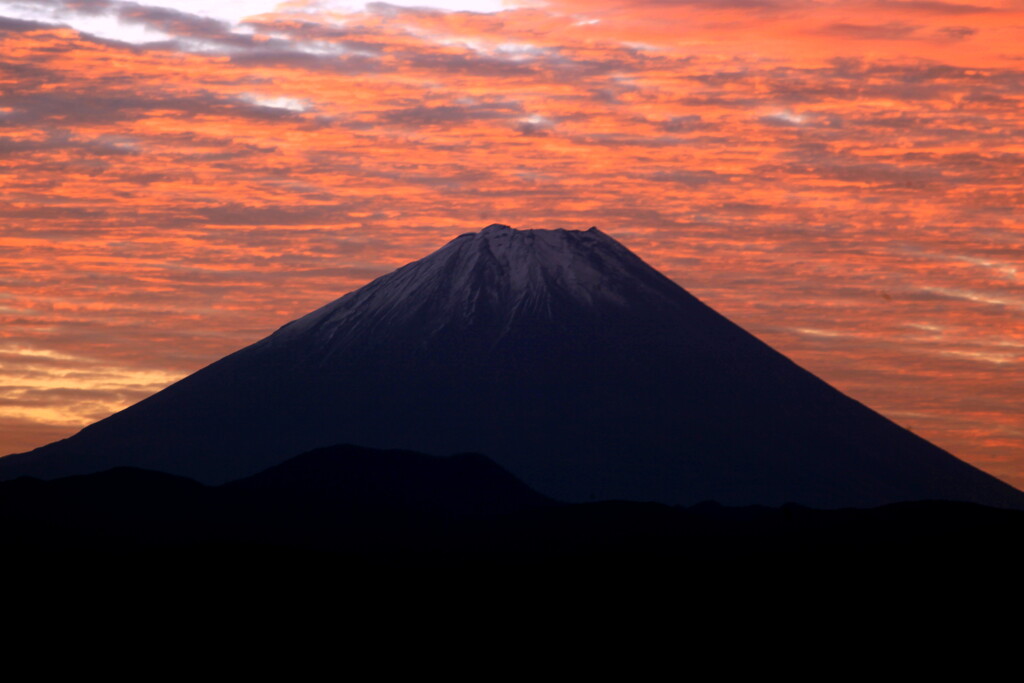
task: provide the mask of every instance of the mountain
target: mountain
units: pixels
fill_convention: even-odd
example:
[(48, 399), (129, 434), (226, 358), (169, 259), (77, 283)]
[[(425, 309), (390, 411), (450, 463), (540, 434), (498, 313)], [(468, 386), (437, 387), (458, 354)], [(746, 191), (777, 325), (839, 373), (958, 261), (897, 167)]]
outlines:
[(431, 456), (411, 451), (370, 449), (351, 445), (338, 445), (305, 453), (256, 474), (223, 485), (226, 490), (246, 492), (270, 499), (301, 501), (302, 505), (349, 509), (377, 508), (474, 515), (502, 514), (549, 505), (554, 503), (533, 491), (484, 456), (477, 454), (459, 454), (445, 457)]
[(178, 593), (189, 605), (199, 594), (222, 605), (226, 585), (248, 602), (256, 595), (262, 612), (269, 594), (294, 605), (297, 590), (309, 589), (321, 600), (339, 585), (350, 610), (353, 585), (375, 602), (402, 587), (443, 595), (446, 608), (461, 597), (490, 610), (495, 595), (516, 587), (531, 606), (539, 595), (561, 600), (567, 587), (580, 586), (589, 601), (617, 593), (634, 608), (638, 589), (674, 596), (666, 585), (699, 585), (704, 589), (686, 597), (688, 610), (701, 599), (720, 612), (722, 596), (740, 586), (754, 594), (783, 595), (787, 605), (802, 598), (817, 608), (841, 585), (874, 599), (898, 600), (905, 607), (908, 589), (920, 590), (931, 605), (938, 591), (948, 603), (951, 586), (965, 586), (964, 604), (977, 604), (977, 585), (1017, 566), (1014, 541), (1024, 530), (1024, 513), (959, 502), (922, 501), (862, 509), (819, 510), (795, 505), (734, 507), (705, 503), (686, 508), (652, 503), (613, 501), (565, 505), (540, 497), (481, 455), (438, 456), (339, 445), (300, 455), (261, 473), (219, 486), (205, 486), (187, 478), (128, 467), (46, 481), (26, 477), (0, 483), (0, 548), (10, 560), (4, 576), (36, 610), (39, 598), (63, 589), (101, 595), (105, 606), (119, 597), (145, 605), (155, 586)]
[(968, 501), (1003, 507), (1024, 507), (1024, 494), (957, 459), (829, 386), (706, 306), (601, 231), (517, 230), (495, 224), (479, 232), (462, 235), (431, 255), (385, 275), (66, 440), (0, 460), (0, 479), (26, 474), (49, 478), (125, 465), (156, 469), (216, 484), (252, 474), (299, 453), (338, 443), (443, 454), (482, 452), (541, 494), (565, 501), (617, 499), (685, 504), (712, 499), (728, 505), (799, 503), (816, 507), (873, 506), (892, 502), (931, 499)]

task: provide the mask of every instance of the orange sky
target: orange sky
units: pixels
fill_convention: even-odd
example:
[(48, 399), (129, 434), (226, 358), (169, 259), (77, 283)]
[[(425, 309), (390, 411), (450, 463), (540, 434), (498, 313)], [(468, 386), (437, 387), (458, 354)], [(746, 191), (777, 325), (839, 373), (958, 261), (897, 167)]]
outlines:
[[(447, 12), (374, 3), (357, 13), (299, 0), (239, 23), (116, 0), (0, 0), (0, 453), (20, 451), (57, 439), (276, 329), (280, 325), (470, 230), (498, 221), (522, 228), (600, 227), (700, 298), (842, 390), (961, 457), (1019, 486), (1024, 485), (1024, 232), (1019, 208), (1024, 198), (1024, 2), (909, 0), (538, 0), (490, 13)], [(79, 17), (151, 32), (157, 42), (127, 42), (75, 30)]]

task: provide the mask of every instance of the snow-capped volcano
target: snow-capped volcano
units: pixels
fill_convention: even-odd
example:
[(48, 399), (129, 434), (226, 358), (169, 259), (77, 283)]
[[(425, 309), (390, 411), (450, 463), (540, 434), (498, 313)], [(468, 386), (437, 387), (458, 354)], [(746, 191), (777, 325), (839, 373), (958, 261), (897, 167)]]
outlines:
[(129, 464), (219, 482), (250, 474), (308, 449), (341, 443), (443, 454), (472, 451), (487, 455), (540, 492), (561, 500), (624, 499), (686, 504), (711, 499), (730, 504), (797, 502), (820, 507), (862, 506), (921, 499), (966, 500), (1008, 507), (1024, 507), (1024, 495), (912, 434), (822, 382), (718, 314), (600, 231), (520, 230), (496, 225), (459, 237), (436, 252), (380, 278), (69, 439), (27, 453), (0, 459), (0, 478), (25, 473), (51, 477)]
[[(437, 324), (470, 323), (488, 309), (510, 321), (527, 312), (551, 315), (550, 304), (553, 298), (566, 298), (581, 306), (609, 305), (628, 306), (625, 288), (647, 287), (647, 295), (659, 296), (657, 287), (650, 284), (649, 277), (655, 273), (627, 249), (595, 228), (586, 231), (546, 230), (514, 230), (507, 226), (494, 224), (477, 233), (463, 234), (430, 256), (410, 264), (290, 324), (292, 333), (317, 328), (345, 334), (355, 321), (366, 317), (388, 318), (395, 324), (413, 318), (429, 305)], [(419, 332), (429, 335), (430, 327)]]

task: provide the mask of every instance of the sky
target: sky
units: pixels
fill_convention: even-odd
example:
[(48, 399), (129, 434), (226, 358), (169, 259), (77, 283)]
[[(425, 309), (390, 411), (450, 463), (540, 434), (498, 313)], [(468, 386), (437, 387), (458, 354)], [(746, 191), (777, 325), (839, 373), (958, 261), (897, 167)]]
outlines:
[(285, 323), (468, 232), (498, 221), (519, 228), (602, 229), (708, 304), (841, 390), (954, 454), (1020, 487), (1024, 485), (1024, 188), (1024, 0), (544, 0), (424, 3), (273, 1), (0, 0), (0, 453), (21, 452), (65, 436), (266, 335)]

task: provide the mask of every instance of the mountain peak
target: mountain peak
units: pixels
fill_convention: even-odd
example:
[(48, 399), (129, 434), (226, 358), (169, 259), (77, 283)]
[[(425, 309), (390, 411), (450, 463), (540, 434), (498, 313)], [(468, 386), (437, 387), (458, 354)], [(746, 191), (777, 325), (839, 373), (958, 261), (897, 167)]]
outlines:
[(514, 228), (509, 225), (500, 223), (492, 223), (481, 230), (477, 232), (464, 233), (470, 235), (486, 235), (505, 232), (506, 233), (592, 233), (603, 234), (595, 225), (586, 230), (570, 230), (561, 228), (551, 229), (520, 229)]
[(515, 232), (515, 230), (508, 225), (504, 224), (496, 223), (492, 223), (479, 232), (480, 235), (511, 231)]
[(508, 247), (515, 249), (520, 257), (526, 255), (531, 251), (538, 249), (547, 251), (571, 249), (583, 244), (601, 242), (618, 246), (619, 243), (594, 227), (587, 230), (547, 229), (516, 229), (504, 224), (495, 223), (488, 226), (477, 232), (466, 233), (457, 238), (453, 242), (469, 241), (487, 246), (492, 249), (501, 250)]
[(612, 238), (594, 228), (585, 231), (575, 230), (515, 229), (503, 224), (492, 224), (478, 232), (462, 234), (431, 254), (382, 277), (281, 329), (289, 334), (317, 328), (334, 343), (351, 333), (386, 329), (414, 330), (421, 340), (431, 339), (442, 329), (491, 326), (494, 334), (508, 329), (512, 320), (527, 314), (552, 320), (576, 305), (591, 309), (600, 301), (622, 308), (644, 288), (644, 298), (662, 300), (674, 297), (679, 288)]
[(599, 240), (619, 244), (594, 226), (586, 230), (548, 229), (517, 229), (505, 224), (494, 223), (489, 225), (478, 232), (465, 233), (455, 240), (468, 238), (490, 242), (514, 241), (523, 240), (527, 242), (550, 243), (560, 244), (564, 246), (583, 241), (590, 241)]
[(596, 284), (596, 270), (608, 273), (619, 272), (624, 267), (637, 267), (649, 268), (618, 242), (593, 227), (586, 231), (558, 229), (515, 229), (503, 224), (493, 224), (478, 232), (464, 234), (422, 261), (427, 261), (445, 254), (447, 258), (472, 259), (471, 253), (478, 254), (479, 268), (495, 268), (497, 273), (506, 277), (508, 285), (515, 289), (546, 280), (545, 286), (570, 287), (582, 276), (588, 286)]

